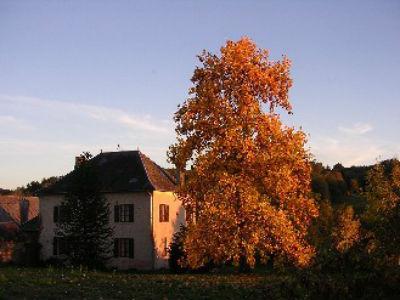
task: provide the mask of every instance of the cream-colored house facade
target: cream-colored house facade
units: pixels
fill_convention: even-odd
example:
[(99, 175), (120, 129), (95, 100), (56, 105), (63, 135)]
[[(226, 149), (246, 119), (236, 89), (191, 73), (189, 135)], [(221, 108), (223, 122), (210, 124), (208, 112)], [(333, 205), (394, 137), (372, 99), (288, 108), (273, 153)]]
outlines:
[[(146, 270), (168, 268), (168, 247), (175, 232), (179, 231), (180, 225), (185, 223), (185, 211), (174, 193), (177, 183), (175, 177), (152, 161), (140, 151), (120, 151), (116, 152), (101, 153), (90, 160), (97, 169), (102, 186), (102, 191), (109, 202), (111, 210), (110, 217), (110, 223), (113, 229), (113, 238), (114, 248), (113, 257), (108, 261), (109, 266), (121, 269), (137, 269)], [(60, 212), (60, 205), (64, 197), (69, 175), (67, 175), (40, 195), (40, 208), (41, 230), (39, 240), (42, 246), (41, 251), (41, 259), (46, 260), (63, 254), (63, 248), (62, 241), (56, 235), (56, 227)]]

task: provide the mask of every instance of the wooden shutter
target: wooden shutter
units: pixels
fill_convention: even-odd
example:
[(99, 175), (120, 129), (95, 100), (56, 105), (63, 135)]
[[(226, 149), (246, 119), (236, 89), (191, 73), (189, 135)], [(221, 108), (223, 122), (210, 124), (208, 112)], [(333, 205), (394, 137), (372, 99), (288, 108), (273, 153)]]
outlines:
[(119, 222), (119, 205), (115, 205), (114, 208), (114, 222)]
[(165, 215), (164, 220), (165, 222), (169, 222), (169, 205), (165, 205)]
[(118, 257), (119, 255), (119, 242), (117, 238), (115, 238), (114, 241), (114, 257)]
[(160, 204), (159, 207), (159, 222), (163, 222), (163, 204)]
[(62, 205), (58, 207), (58, 221), (60, 222), (64, 222), (66, 218), (65, 217), (65, 209)]
[(134, 258), (134, 239), (129, 239), (129, 258)]
[(129, 206), (129, 222), (134, 222), (134, 205), (132, 204), (130, 205)]
[(53, 209), (53, 220), (56, 224), (59, 220), (59, 207), (57, 206), (56, 205)]

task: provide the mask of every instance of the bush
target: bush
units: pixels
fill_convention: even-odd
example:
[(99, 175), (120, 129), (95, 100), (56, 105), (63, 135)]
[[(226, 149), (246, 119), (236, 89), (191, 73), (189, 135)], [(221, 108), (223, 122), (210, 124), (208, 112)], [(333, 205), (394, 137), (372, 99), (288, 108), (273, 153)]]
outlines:
[(383, 272), (379, 271), (361, 272), (355, 272), (350, 270), (347, 272), (322, 272), (315, 270), (302, 270), (293, 273), (287, 280), (284, 280), (276, 293), (285, 298), (296, 299), (396, 299), (400, 293), (400, 274), (399, 270), (392, 270)]
[(170, 244), (169, 251), (169, 267), (172, 272), (177, 273), (181, 273), (187, 271), (186, 264), (186, 255), (184, 249), (184, 241), (186, 234), (187, 230), (185, 226), (181, 225), (179, 231), (174, 234), (172, 243)]

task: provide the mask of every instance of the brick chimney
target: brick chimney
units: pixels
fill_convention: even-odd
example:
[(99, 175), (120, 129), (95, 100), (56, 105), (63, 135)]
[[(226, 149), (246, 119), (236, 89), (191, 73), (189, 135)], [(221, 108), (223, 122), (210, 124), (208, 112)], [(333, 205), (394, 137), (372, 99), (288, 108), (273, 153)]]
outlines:
[(30, 205), (29, 201), (23, 198), (19, 203), (20, 213), (20, 224), (23, 224), (28, 221), (29, 215), (29, 205)]
[(75, 159), (75, 164), (74, 169), (76, 169), (80, 166), (85, 162), (85, 156), (84, 158), (81, 154), (80, 156), (76, 156)]

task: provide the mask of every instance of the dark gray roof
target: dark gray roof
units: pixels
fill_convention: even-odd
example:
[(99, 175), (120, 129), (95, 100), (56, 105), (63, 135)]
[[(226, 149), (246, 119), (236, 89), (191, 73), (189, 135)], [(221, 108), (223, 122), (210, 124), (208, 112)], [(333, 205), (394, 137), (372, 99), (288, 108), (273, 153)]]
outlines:
[[(102, 192), (123, 192), (160, 191), (174, 191), (176, 187), (176, 183), (175, 178), (139, 151), (120, 151), (116, 152), (104, 152), (90, 159), (89, 163), (96, 169), (101, 185)], [(42, 194), (58, 194), (66, 193), (67, 188), (74, 171), (72, 171), (54, 184), (42, 191)]]

